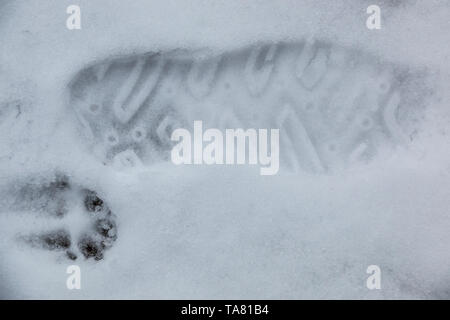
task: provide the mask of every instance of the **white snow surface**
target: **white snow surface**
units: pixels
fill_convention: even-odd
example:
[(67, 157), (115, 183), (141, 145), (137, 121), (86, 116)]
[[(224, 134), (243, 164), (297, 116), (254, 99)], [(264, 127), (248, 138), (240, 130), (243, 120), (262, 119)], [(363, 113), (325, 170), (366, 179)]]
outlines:
[[(102, 262), (76, 260), (82, 271), (82, 290), (67, 290), (66, 284), (68, 260), (58, 259), (54, 253), (31, 249), (16, 242), (16, 234), (42, 227), (50, 222), (32, 216), (3, 210), (0, 214), (0, 298), (219, 298), (230, 299), (363, 298), (450, 298), (450, 292), (450, 96), (450, 34), (450, 5), (448, 1), (382, 1), (382, 30), (372, 31), (365, 28), (367, 1), (318, 1), (256, 0), (246, 1), (110, 0), (44, 1), (0, 0), (0, 102), (20, 100), (25, 103), (18, 115), (5, 107), (0, 122), (0, 181), (2, 192), (29, 176), (46, 178), (55, 170), (66, 172), (74, 182), (99, 191), (117, 216), (119, 237)], [(67, 105), (67, 84), (81, 68), (99, 59), (131, 53), (157, 52), (179, 48), (193, 49), (206, 48), (219, 52), (230, 50), (261, 41), (301, 40), (309, 37), (325, 39), (369, 52), (390, 61), (425, 70), (432, 75), (434, 100), (427, 107), (426, 118), (417, 137), (409, 148), (381, 154), (370, 164), (327, 175), (298, 174), (263, 177), (248, 168), (175, 167), (169, 163), (123, 172), (101, 164), (90, 152), (72, 109)], [(82, 30), (70, 31), (65, 28), (66, 6), (79, 4), (82, 11)], [(382, 290), (368, 290), (366, 268), (374, 263), (382, 269)]]

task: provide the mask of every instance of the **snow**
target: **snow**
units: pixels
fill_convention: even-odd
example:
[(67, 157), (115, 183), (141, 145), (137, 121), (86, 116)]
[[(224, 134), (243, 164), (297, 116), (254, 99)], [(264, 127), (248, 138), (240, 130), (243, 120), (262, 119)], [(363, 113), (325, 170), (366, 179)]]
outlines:
[[(231, 299), (296, 298), (448, 298), (450, 294), (450, 200), (449, 79), (450, 7), (447, 1), (409, 1), (381, 2), (383, 22), (381, 31), (369, 31), (365, 27), (367, 1), (278, 1), (262, 0), (126, 1), (112, 0), (42, 1), (2, 0), (0, 4), (0, 102), (0, 190), (0, 298), (227, 298)], [(370, 164), (327, 175), (308, 174), (261, 176), (246, 167), (175, 167), (169, 163), (123, 171), (101, 164), (88, 149), (84, 135), (78, 131), (75, 114), (67, 105), (67, 84), (80, 69), (97, 60), (133, 52), (140, 53), (178, 48), (192, 49), (205, 48), (220, 52), (262, 41), (298, 40), (306, 37), (319, 38), (362, 49), (385, 59), (431, 73), (433, 101), (427, 107), (425, 123), (410, 149), (381, 154)], [(66, 172), (74, 182), (97, 191), (106, 200), (117, 217), (118, 239), (101, 262), (79, 260), (70, 262), (44, 250), (33, 250), (17, 242), (17, 234), (58, 224), (41, 217), (6, 210), (11, 193), (25, 178), (48, 179), (55, 170)], [(66, 6), (78, 3), (82, 11), (82, 30), (70, 31), (65, 28)], [(367, 265), (378, 264), (382, 271), (382, 290), (368, 290), (365, 285)], [(66, 268), (72, 263), (80, 265), (82, 273), (82, 290), (66, 289)], [(5, 103), (20, 100), (20, 107)]]

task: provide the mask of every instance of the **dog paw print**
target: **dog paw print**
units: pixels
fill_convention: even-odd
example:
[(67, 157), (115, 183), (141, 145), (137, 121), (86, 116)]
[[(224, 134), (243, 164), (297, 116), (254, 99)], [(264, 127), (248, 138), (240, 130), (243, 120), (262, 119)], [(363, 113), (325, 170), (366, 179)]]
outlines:
[[(25, 210), (39, 216), (43, 219), (47, 219), (49, 225), (54, 225), (56, 220), (62, 227), (54, 227), (47, 230), (37, 231), (30, 234), (20, 236), (20, 238), (33, 248), (63, 253), (69, 260), (76, 260), (81, 257), (98, 261), (104, 259), (105, 251), (112, 247), (117, 238), (117, 231), (116, 218), (106, 203), (96, 192), (71, 183), (67, 177), (59, 175), (53, 181), (42, 183), (37, 182), (27, 183), (17, 191), (17, 199), (15, 203), (16, 209)], [(74, 222), (77, 227), (71, 227)]]

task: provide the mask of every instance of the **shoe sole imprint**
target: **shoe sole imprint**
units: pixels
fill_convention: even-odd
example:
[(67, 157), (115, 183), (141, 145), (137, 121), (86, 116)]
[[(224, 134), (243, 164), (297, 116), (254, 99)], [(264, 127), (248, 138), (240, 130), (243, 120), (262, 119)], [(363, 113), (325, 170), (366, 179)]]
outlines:
[[(114, 215), (102, 199), (95, 192), (70, 183), (66, 176), (59, 174), (49, 181), (34, 181), (30, 179), (13, 191), (14, 197), (10, 209), (25, 212), (30, 212), (41, 219), (45, 219), (52, 227), (45, 230), (37, 230), (28, 234), (19, 234), (18, 239), (34, 248), (63, 252), (68, 259), (75, 260), (81, 255), (88, 259), (100, 260), (104, 258), (104, 252), (111, 247), (117, 238), (117, 228)], [(79, 230), (71, 230), (71, 224), (67, 225), (66, 218), (78, 214), (83, 215), (75, 217)]]
[[(69, 84), (70, 102), (92, 142), (94, 153), (106, 163), (122, 166), (148, 165), (169, 159), (171, 147), (170, 134), (177, 127), (192, 129), (193, 120), (203, 120), (205, 127), (224, 128), (280, 128), (280, 168), (295, 171), (325, 172), (357, 162), (366, 162), (374, 157), (381, 146), (407, 145), (413, 130), (407, 123), (418, 120), (412, 109), (420, 109), (424, 103), (417, 80), (424, 77), (398, 65), (380, 62), (377, 58), (358, 51), (321, 42), (306, 41), (302, 43), (276, 43), (260, 44), (232, 52), (213, 55), (205, 51), (180, 51), (130, 56), (99, 62), (80, 71)], [(412, 89), (412, 82), (420, 90)]]

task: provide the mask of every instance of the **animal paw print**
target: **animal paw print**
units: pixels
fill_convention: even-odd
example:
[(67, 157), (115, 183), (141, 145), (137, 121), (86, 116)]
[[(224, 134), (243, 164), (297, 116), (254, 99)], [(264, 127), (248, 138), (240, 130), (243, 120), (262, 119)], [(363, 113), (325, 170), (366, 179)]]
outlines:
[[(71, 183), (65, 175), (58, 175), (51, 181), (46, 183), (32, 182), (17, 190), (17, 199), (14, 204), (15, 208), (32, 212), (47, 220), (52, 226), (57, 218), (62, 227), (53, 227), (48, 230), (20, 236), (20, 238), (33, 248), (65, 253), (66, 257), (71, 260), (76, 260), (81, 256), (86, 259), (103, 260), (106, 250), (112, 247), (117, 238), (117, 228), (114, 215), (104, 200), (96, 192)], [(73, 223), (78, 227), (72, 227)]]

